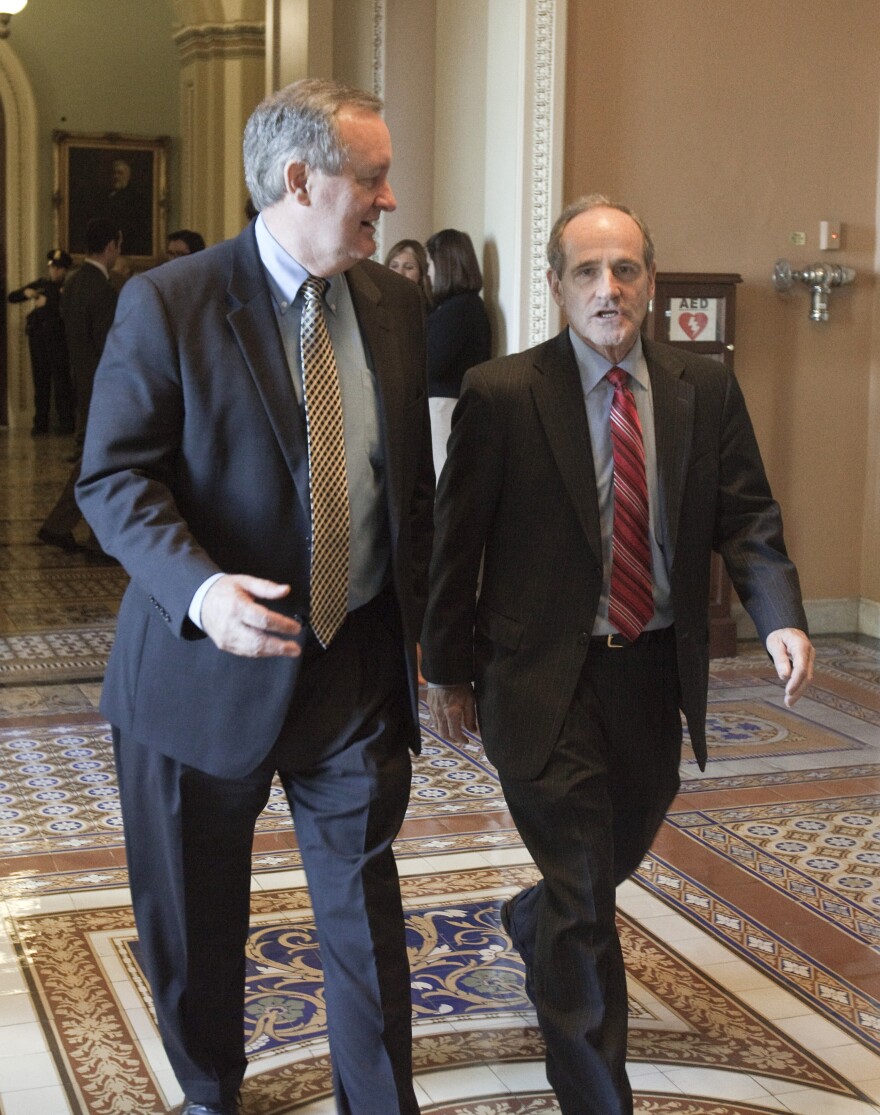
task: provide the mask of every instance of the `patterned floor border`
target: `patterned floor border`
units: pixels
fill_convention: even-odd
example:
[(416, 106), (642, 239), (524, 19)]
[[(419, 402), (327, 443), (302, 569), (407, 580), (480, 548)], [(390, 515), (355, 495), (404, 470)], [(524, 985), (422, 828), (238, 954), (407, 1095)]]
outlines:
[(649, 853), (634, 877), (636, 881), (669, 905), (702, 927), (831, 1021), (876, 1052), (880, 1052), (880, 1003), (781, 938), (756, 920), (665, 860)]
[(100, 680), (103, 676), (115, 631), (115, 622), (75, 627), (65, 624), (62, 630), (0, 635), (0, 687), (68, 682), (75, 680)]
[(700, 811), (671, 813), (666, 821), (693, 841), (732, 862), (749, 875), (796, 902), (857, 941), (880, 950), (880, 889), (876, 880), (880, 863), (880, 795), (867, 793), (809, 801), (772, 802)]
[[(708, 1098), (677, 1096), (662, 1093), (636, 1092), (634, 1096), (634, 1115), (778, 1115), (778, 1108), (767, 1108), (748, 1103), (739, 1103)], [(534, 1092), (517, 1097), (503, 1096), (484, 1096), (477, 1100), (425, 1105), (421, 1107), (422, 1115), (559, 1115), (559, 1109), (551, 1093)]]
[(679, 793), (684, 794), (728, 790), (738, 790), (764, 787), (854, 779), (880, 779), (880, 764), (858, 764), (850, 766), (826, 767), (804, 770), (766, 772), (755, 774), (731, 775), (717, 777), (701, 776), (690, 779), (683, 779)]
[[(784, 758), (814, 754), (849, 753), (862, 751), (868, 746), (863, 740), (838, 728), (819, 723), (800, 713), (793, 713), (759, 697), (740, 697), (723, 701), (713, 700), (708, 706), (706, 721), (706, 736), (710, 759), (725, 761), (749, 761), (763, 756), (777, 762)], [(689, 735), (685, 729), (684, 767), (693, 769), (697, 766), (690, 749)]]
[[(0, 719), (0, 755), (4, 760), (0, 783), (0, 837), (4, 841), (5, 870), (0, 872), (0, 898), (126, 885), (119, 855), (122, 843), (109, 730), (95, 707), (97, 686), (58, 686), (11, 688), (5, 690), (6, 720)], [(447, 743), (428, 727), (425, 705), (421, 710), (423, 751), (413, 762), (413, 789), (407, 813), (408, 824), (397, 843), (398, 855), (409, 857), (518, 847), (519, 840), (507, 814), (495, 771), (476, 736), (459, 746)], [(780, 736), (790, 745), (799, 741), (804, 751), (833, 751), (848, 742), (833, 729), (793, 722), (790, 714), (753, 700), (726, 703), (713, 734), (732, 738), (732, 746), (711, 747), (719, 759), (748, 752), (754, 758), (777, 754)], [(258, 872), (292, 869), (302, 866), (291, 828), (289, 809), (278, 783), (258, 823), (254, 870)], [(736, 777), (684, 779), (683, 793), (785, 785), (822, 780), (877, 778), (879, 764), (856, 764)], [(867, 887), (880, 859), (880, 848), (866, 849), (864, 854), (874, 858), (858, 867)], [(752, 747), (742, 742), (750, 729), (760, 737)], [(85, 707), (67, 708), (78, 692)], [(44, 715), (35, 714), (34, 703), (45, 703)], [(88, 868), (76, 863), (91, 854)], [(774, 870), (767, 867), (767, 881), (774, 882)], [(682, 826), (682, 811), (672, 821)], [(753, 807), (756, 814), (771, 807)]]
[[(20, 713), (12, 723), (28, 722), (26, 727), (0, 725), (0, 834), (4, 856), (0, 879), (0, 899), (125, 886), (128, 880), (122, 863), (123, 835), (113, 764), (111, 733), (94, 707), (45, 718), (32, 718), (24, 689), (9, 689), (10, 705)], [(401, 858), (520, 847), (521, 842), (509, 818), (496, 776), (477, 742), (453, 745), (423, 729), (423, 752), (413, 760), (413, 787), (404, 828), (394, 847)], [(256, 873), (300, 868), (301, 859), (294, 836), (288, 803), (280, 783), (275, 781), (268, 804), (258, 820), (253, 868)]]
[[(506, 1024), (525, 1004), (520, 961), (496, 926), (498, 899), (535, 879), (535, 868), (525, 865), (403, 878), (404, 907), (414, 915), (408, 927), (415, 982), (425, 985), (442, 982), (445, 1004), (460, 998), (470, 1017), (448, 1009), (434, 1018), (417, 1014), (414, 1053), (416, 1074), (483, 1064), (542, 1060), (542, 1043), (531, 1014), (520, 1012), (523, 1022)], [(167, 1110), (153, 1067), (144, 1060), (144, 1031), (135, 1037), (107, 968), (107, 940), (136, 937), (129, 906), (10, 917), (7, 922), (20, 964), (39, 1008), (57, 1067), (76, 1115), (164, 1114)], [(856, 1100), (865, 1098), (849, 1083), (631, 919), (621, 915), (619, 925), (632, 986), (630, 1060), (662, 1065), (696, 1066), (769, 1077)], [(294, 1041), (285, 1063), (273, 1065), (271, 1056), (244, 1089), (247, 1115), (277, 1115), (330, 1093), (329, 1059), (312, 1016), (302, 1050), (297, 1056)], [(253, 916), (263, 933), (268, 925), (305, 925), (310, 915), (307, 890), (298, 888), (253, 894)], [(437, 920), (424, 914), (435, 903), (437, 915), (457, 919), (455, 933), (471, 947), (467, 956), (423, 930)], [(266, 1000), (274, 1019), (284, 1013), (284, 997), (276, 986)], [(148, 1012), (150, 1005), (142, 980), (129, 980), (126, 997), (137, 993)], [(298, 1017), (294, 980), (286, 993), (292, 1019)], [(468, 903), (478, 911), (474, 925), (467, 924)], [(486, 1025), (493, 1011), (500, 1012), (496, 1025)], [(312, 1000), (320, 999), (309, 985), (305, 990)]]

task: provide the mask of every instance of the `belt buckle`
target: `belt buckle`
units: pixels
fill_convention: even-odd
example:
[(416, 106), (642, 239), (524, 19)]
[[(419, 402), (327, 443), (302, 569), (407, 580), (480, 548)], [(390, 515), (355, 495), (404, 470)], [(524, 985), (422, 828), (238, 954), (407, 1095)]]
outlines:
[[(607, 634), (607, 640), (606, 644), (609, 649), (625, 649), (629, 644), (618, 632)], [(616, 640), (623, 640), (621, 641), (614, 641)]]

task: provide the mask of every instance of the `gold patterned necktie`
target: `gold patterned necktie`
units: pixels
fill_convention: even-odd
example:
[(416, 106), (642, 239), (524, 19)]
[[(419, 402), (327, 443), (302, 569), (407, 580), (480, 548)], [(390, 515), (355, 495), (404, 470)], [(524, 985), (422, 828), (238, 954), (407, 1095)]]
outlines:
[(649, 537), (649, 514), (643, 437), (635, 401), (628, 382), (628, 372), (615, 366), (606, 374), (614, 389), (610, 418), (613, 464), (614, 509), (612, 535), (612, 568), (608, 611), (609, 619), (626, 639), (635, 640), (654, 613), (652, 590), (652, 567)]
[(323, 295), (330, 283), (325, 279), (310, 276), (303, 285), (304, 300), (300, 335), (309, 460), (309, 479), (312, 531), (310, 586), (310, 625), (319, 642), (326, 649), (346, 618), (349, 574), (350, 513), (346, 469), (343, 415), (337, 366), (324, 314)]

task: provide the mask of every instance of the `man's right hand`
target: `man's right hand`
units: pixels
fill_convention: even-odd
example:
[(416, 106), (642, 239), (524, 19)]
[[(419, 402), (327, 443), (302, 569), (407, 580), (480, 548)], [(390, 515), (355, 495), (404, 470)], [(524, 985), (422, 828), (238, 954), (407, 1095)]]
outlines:
[(433, 726), (438, 733), (449, 741), (462, 743), (468, 741), (462, 729), (467, 728), (471, 732), (477, 732), (476, 708), (473, 690), (470, 684), (428, 687), (427, 698)]
[(302, 633), (303, 625), (294, 619), (265, 607), (257, 600), (271, 600), (283, 598), (290, 592), (290, 586), (246, 575), (225, 575), (213, 583), (205, 595), (201, 607), (201, 624), (204, 631), (221, 650), (245, 657), (298, 657), (301, 653), (301, 645), (294, 640)]

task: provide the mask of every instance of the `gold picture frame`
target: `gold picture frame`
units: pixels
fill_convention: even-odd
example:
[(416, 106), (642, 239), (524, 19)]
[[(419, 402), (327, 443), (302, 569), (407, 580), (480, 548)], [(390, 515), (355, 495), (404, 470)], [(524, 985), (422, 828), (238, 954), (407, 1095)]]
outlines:
[(79, 262), (86, 251), (85, 233), (89, 220), (104, 216), (118, 224), (123, 234), (122, 253), (138, 269), (149, 268), (165, 258), (168, 200), (168, 155), (170, 140), (168, 136), (148, 138), (110, 133), (91, 135), (55, 131), (53, 135), (55, 176), (54, 193), (56, 244), (66, 250)]

